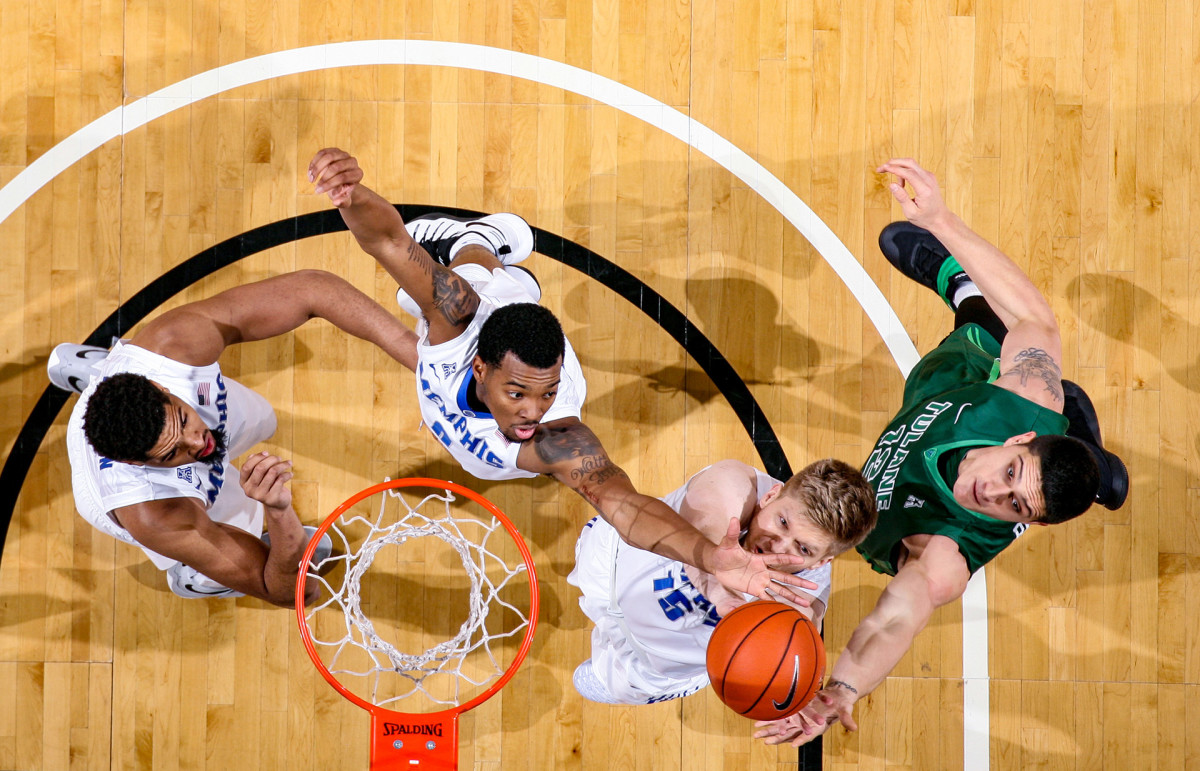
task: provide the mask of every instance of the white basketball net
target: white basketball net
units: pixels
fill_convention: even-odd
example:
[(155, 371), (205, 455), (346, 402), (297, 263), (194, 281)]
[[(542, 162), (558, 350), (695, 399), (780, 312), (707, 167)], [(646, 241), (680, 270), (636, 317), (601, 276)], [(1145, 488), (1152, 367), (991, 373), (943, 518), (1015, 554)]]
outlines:
[[(498, 519), (491, 517), (490, 522), (476, 516), (454, 516), (450, 506), (457, 499), (449, 489), (431, 493), (411, 507), (398, 489), (387, 489), (382, 496), (374, 521), (348, 510), (328, 529), (334, 544), (334, 554), (309, 570), (308, 576), (322, 583), (325, 600), (305, 613), (311, 637), (329, 671), (345, 685), (349, 677), (365, 678), (366, 689), (357, 689), (361, 698), (385, 707), (420, 692), (435, 704), (458, 706), (463, 682), (482, 687), (505, 672), (492, 648), (496, 641), (514, 637), (529, 625), (527, 614), (499, 596), (511, 580), (527, 568), (518, 555), (515, 566), (488, 549), (489, 540), (498, 530), (501, 540), (509, 536)], [(434, 537), (446, 543), (458, 554), (470, 582), (469, 613), (456, 636), (418, 653), (403, 652), (376, 633), (376, 628), (362, 607), (361, 582), (382, 548), (422, 537)], [(334, 639), (319, 639), (316, 615), (340, 607), (344, 620), (344, 633)], [(489, 632), (485, 625), (490, 613), (504, 609), (514, 614), (515, 622), (501, 632)], [(319, 575), (339, 561), (345, 561), (345, 574), (338, 588)], [(426, 684), (430, 679), (443, 674), (453, 680), (449, 695), (444, 687), (435, 694)], [(388, 502), (393, 500), (403, 507), (402, 516), (388, 524), (384, 524)], [(381, 677), (401, 677), (408, 689), (396, 694), (394, 685), (381, 689)], [(489, 665), (481, 665), (481, 657), (472, 657), (471, 673), (463, 670), (467, 655), (479, 650)], [(421, 513), (426, 505), (435, 511)], [(363, 537), (355, 550), (351, 545)], [(342, 663), (353, 658), (354, 664)]]

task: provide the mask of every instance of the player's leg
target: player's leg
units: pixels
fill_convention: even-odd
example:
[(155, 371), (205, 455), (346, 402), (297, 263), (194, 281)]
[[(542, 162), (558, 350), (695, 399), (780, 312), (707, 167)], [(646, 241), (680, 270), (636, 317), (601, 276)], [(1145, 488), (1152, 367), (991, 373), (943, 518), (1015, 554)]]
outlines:
[[(955, 313), (955, 329), (969, 323), (980, 325), (999, 342), (1003, 342), (1007, 329), (988, 304), (974, 283), (946, 248), (929, 231), (905, 221), (892, 223), (881, 231), (879, 242), (882, 253), (904, 275), (934, 291)], [(1096, 500), (1106, 507), (1115, 510), (1122, 506), (1128, 494), (1128, 471), (1119, 457), (1103, 448), (1096, 411), (1086, 393), (1075, 383), (1064, 379), (1064, 415), (1069, 419), (1067, 434), (1084, 442), (1096, 460), (1101, 472), (1101, 485)]]

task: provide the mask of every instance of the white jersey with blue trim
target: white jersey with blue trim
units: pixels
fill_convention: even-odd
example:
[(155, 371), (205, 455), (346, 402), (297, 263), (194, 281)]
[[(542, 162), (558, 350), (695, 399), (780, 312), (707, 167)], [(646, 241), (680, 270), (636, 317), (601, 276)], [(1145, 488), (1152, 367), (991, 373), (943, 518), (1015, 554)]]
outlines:
[[(611, 695), (623, 704), (651, 703), (686, 696), (708, 685), (705, 650), (719, 618), (716, 609), (690, 581), (686, 564), (625, 544), (613, 528), (597, 517), (586, 525), (576, 545), (576, 566), (567, 580), (581, 589), (580, 607), (595, 624), (592, 635), (592, 670)], [(799, 572), (797, 576), (815, 582), (820, 587), (811, 594), (827, 604), (830, 590), (831, 564)], [(678, 513), (690, 481), (661, 499)], [(756, 471), (759, 501), (778, 481), (764, 473)]]
[[(212, 518), (259, 536), (261, 529), (262, 506), (246, 497), (240, 486), (239, 471), (232, 460), (275, 433), (276, 415), (266, 399), (237, 382), (222, 376), (218, 363), (194, 367), (128, 343), (118, 343), (98, 366), (99, 376), (93, 379), (74, 406), (67, 426), (67, 441), (76, 508), (83, 517), (103, 532), (126, 543), (141, 545), (108, 514), (122, 507), (155, 500), (175, 498), (197, 498)], [(208, 428), (225, 431), (227, 446), (226, 458), (215, 464), (196, 462), (172, 468), (149, 467), (114, 461), (97, 454), (83, 432), (83, 417), (95, 388), (104, 378), (121, 373), (139, 374), (168, 389), (170, 393), (193, 408)], [(158, 567), (165, 569), (177, 561), (143, 548)]]
[[(535, 301), (524, 288), (501, 269), (496, 269), (486, 282), (472, 283), (481, 300), (474, 318), (464, 331), (453, 339), (436, 345), (428, 344), (428, 324), (423, 320), (419, 323), (418, 366), (415, 381), (423, 422), (466, 472), (480, 479), (495, 480), (537, 477), (536, 473), (517, 468), (516, 462), (522, 443), (509, 441), (502, 433), (491, 414), (472, 409), (467, 400), (468, 389), (476, 386), (471, 365), (477, 352), (479, 332), (483, 324), (497, 308), (511, 304)], [(542, 423), (570, 417), (579, 418), (586, 393), (586, 381), (569, 340), (565, 340), (561, 378), (554, 403), (543, 417)]]

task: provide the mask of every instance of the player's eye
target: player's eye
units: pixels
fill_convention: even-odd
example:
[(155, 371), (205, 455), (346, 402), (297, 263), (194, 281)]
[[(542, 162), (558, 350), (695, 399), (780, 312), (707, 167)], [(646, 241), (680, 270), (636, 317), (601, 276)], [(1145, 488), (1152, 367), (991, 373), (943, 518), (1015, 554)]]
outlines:
[(1011, 464), (1007, 470), (1007, 474), (1010, 479), (1014, 476), (1014, 468)]
[(1014, 512), (1019, 513), (1021, 509), (1019, 501), (1013, 495), (1011, 501)]
[(785, 517), (780, 515), (779, 520), (780, 524), (785, 528), (787, 527), (787, 521)]

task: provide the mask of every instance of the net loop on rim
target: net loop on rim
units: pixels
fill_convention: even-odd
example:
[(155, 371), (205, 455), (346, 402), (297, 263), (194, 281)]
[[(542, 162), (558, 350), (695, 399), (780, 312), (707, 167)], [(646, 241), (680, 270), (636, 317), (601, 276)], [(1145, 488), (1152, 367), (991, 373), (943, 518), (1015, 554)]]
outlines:
[[(331, 524), (328, 532), (336, 543), (333, 554), (308, 570), (308, 577), (321, 583), (327, 599), (305, 611), (305, 619), (314, 646), (328, 650), (327, 671), (334, 676), (366, 678), (371, 703), (384, 708), (419, 692), (436, 704), (458, 706), (463, 682), (480, 687), (505, 674), (492, 647), (497, 641), (513, 637), (529, 626), (529, 616), (499, 595), (512, 580), (527, 569), (519, 558), (514, 566), (487, 546), (499, 529), (502, 547), (507, 541), (501, 522), (493, 515), (489, 521), (475, 516), (456, 516), (450, 507), (457, 499), (449, 489), (431, 493), (412, 506), (395, 488), (386, 490), (373, 521), (360, 514), (345, 513)], [(457, 553), (470, 583), (468, 615), (455, 636), (418, 653), (402, 651), (379, 634), (363, 606), (361, 581), (383, 548), (426, 537), (438, 538)], [(337, 607), (344, 618), (340, 636), (324, 640), (317, 635), (316, 614)], [(501, 631), (489, 631), (486, 623), (492, 612), (509, 610), (516, 620)], [(395, 695), (390, 688), (380, 694), (380, 677), (396, 674), (411, 685), (407, 691)], [(451, 692), (427, 688), (427, 680), (443, 674), (452, 680)], [(329, 574), (340, 560), (346, 567), (341, 585), (336, 587), (320, 574)], [(487, 667), (478, 665), (481, 656), (473, 657), (475, 674), (464, 671), (465, 658), (476, 650), (486, 655)], [(384, 524), (389, 501), (399, 501), (403, 514), (389, 524)], [(364, 667), (341, 662), (362, 653)]]

